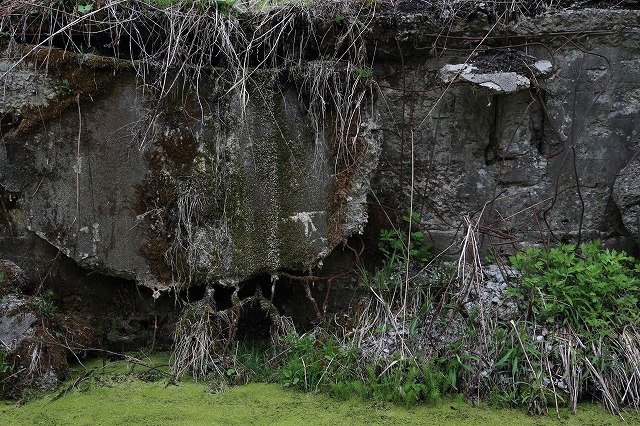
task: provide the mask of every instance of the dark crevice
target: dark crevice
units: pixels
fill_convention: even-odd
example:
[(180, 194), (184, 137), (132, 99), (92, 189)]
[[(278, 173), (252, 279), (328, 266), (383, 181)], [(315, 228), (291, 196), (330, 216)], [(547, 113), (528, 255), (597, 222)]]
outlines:
[(16, 129), (19, 125), (22, 120), (22, 116), (18, 114), (12, 113), (8, 113), (6, 114), (0, 115), (0, 138), (5, 135)]
[[(241, 305), (238, 327), (238, 338), (245, 339), (259, 339), (268, 338), (272, 320), (265, 306), (260, 305), (260, 300), (271, 302), (280, 314), (291, 318), (296, 326), (302, 330), (309, 330), (317, 319), (313, 305), (306, 294), (304, 282), (298, 279), (289, 277), (304, 277), (302, 271), (287, 271), (288, 276), (281, 276), (274, 282), (271, 274), (263, 274), (253, 277), (241, 282), (236, 287), (216, 283), (207, 285), (193, 286), (180, 295), (183, 300), (192, 302), (213, 297), (213, 301), (207, 300), (217, 311), (221, 311), (233, 308), (234, 293), (237, 289), (237, 303)], [(323, 303), (326, 295), (328, 283), (322, 279), (310, 285), (311, 294), (319, 305)], [(263, 298), (255, 297), (258, 289)], [(271, 294), (274, 287), (276, 292)]]
[(238, 296), (240, 300), (248, 298), (254, 295), (257, 288), (261, 288), (260, 289), (264, 297), (270, 298), (271, 294), (271, 276), (267, 274), (263, 274), (258, 276), (242, 282), (239, 287)]
[(272, 324), (272, 320), (268, 311), (264, 310), (259, 301), (254, 299), (251, 303), (243, 307), (238, 323), (236, 334), (236, 337), (240, 340), (265, 340), (270, 338), (270, 333)]

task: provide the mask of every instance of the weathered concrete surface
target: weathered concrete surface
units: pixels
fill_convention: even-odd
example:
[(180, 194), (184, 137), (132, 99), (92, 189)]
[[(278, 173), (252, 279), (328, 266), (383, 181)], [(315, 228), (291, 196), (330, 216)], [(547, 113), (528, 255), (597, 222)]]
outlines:
[(631, 235), (636, 241), (640, 242), (640, 158), (636, 155), (624, 169), (619, 174), (615, 182), (613, 189), (613, 197), (619, 209), (624, 225)]
[[(378, 74), (389, 76), (380, 82), (385, 108), (382, 121), (400, 132), (386, 134), (382, 157), (382, 170), (376, 177), (374, 191), (384, 207), (407, 206), (412, 181), (414, 192), (414, 209), (422, 214), (424, 229), (444, 248), (458, 232), (464, 214), (479, 222), (484, 243), (494, 243), (509, 248), (513, 242), (536, 243), (598, 238), (619, 246), (634, 229), (622, 227), (611, 193), (616, 175), (640, 147), (640, 128), (637, 86), (640, 76), (637, 58), (640, 35), (635, 24), (640, 17), (637, 11), (581, 10), (523, 20), (510, 31), (494, 30), (471, 60), (492, 64), (495, 71), (511, 71), (515, 64), (502, 58), (509, 49), (515, 49), (537, 61), (551, 61), (552, 73), (535, 78), (530, 72), (531, 90), (505, 95), (464, 82), (457, 82), (434, 88), (433, 81), (444, 64), (461, 64), (468, 58), (476, 43), (456, 54), (449, 54), (445, 49), (439, 57), (415, 58), (405, 52), (406, 67), (403, 73), (396, 62), (381, 62)], [(488, 32), (459, 30), (479, 43)], [(410, 179), (412, 143), (414, 150), (414, 180)], [(459, 42), (453, 38), (438, 42), (443, 46)]]
[(16, 52), (12, 52), (7, 49), (3, 54), (0, 60), (0, 75), (7, 74), (3, 79), (2, 95), (0, 97), (0, 117), (9, 114), (22, 115), (25, 109), (37, 107), (45, 107), (55, 98), (56, 90), (51, 79), (50, 79), (43, 73), (26, 66), (14, 66), (19, 57)]
[[(466, 214), (479, 223), (485, 246), (599, 238), (618, 245), (634, 231), (628, 220), (623, 223), (611, 193), (616, 175), (640, 147), (638, 39), (638, 11), (581, 10), (525, 19), (510, 27), (489, 23), (483, 18), (453, 25), (445, 36), (424, 15), (382, 10), (364, 40), (377, 48), (372, 64), (374, 85), (359, 112), (352, 152), (346, 152), (333, 133), (335, 112), (328, 111), (323, 133), (315, 134), (317, 127), (304, 107), (299, 85), (282, 79), (282, 69), (261, 69), (252, 73), (248, 101), (215, 77), (225, 73), (215, 68), (200, 80), (199, 92), (186, 90), (156, 108), (135, 85), (132, 75), (119, 73), (108, 89), (92, 95), (85, 86), (63, 85), (63, 73), (53, 82), (37, 74), (20, 79), (54, 89), (66, 108), (13, 134), (0, 148), (0, 184), (3, 202), (2, 223), (16, 241), (32, 232), (52, 244), (83, 267), (132, 280), (159, 290), (181, 284), (234, 283), (263, 274), (319, 268), (323, 258), (348, 237), (361, 232), (367, 220), (367, 201), (393, 218), (405, 211), (413, 193), (413, 209), (422, 216), (422, 226), (434, 241), (445, 246), (457, 236)], [(500, 93), (468, 83), (442, 83), (438, 75), (444, 64), (463, 64), (471, 57), (486, 72), (525, 75), (531, 87), (514, 93)], [(5, 99), (3, 109), (22, 108), (23, 96)], [(389, 227), (388, 221), (378, 221), (372, 228)], [(12, 251), (7, 236), (1, 252)], [(38, 96), (31, 107), (43, 110)]]
[[(233, 285), (246, 278), (280, 270), (309, 270), (318, 266), (333, 248), (355, 232), (361, 232), (367, 219), (365, 204), (371, 173), (376, 164), (380, 141), (370, 133), (371, 121), (362, 121), (360, 132), (367, 148), (357, 172), (338, 184), (330, 134), (314, 135), (309, 118), (301, 114), (297, 92), (279, 89), (276, 72), (267, 71), (253, 77), (264, 80), (241, 115), (238, 98), (196, 113), (192, 109), (195, 97), (184, 103), (177, 102), (147, 122), (142, 117), (149, 111), (131, 76), (120, 76), (104, 95), (79, 98), (53, 119), (5, 142), (0, 160), (0, 183), (14, 207), (5, 211), (10, 230), (17, 235), (31, 231), (86, 268), (162, 290), (178, 285), (213, 282)], [(219, 93), (216, 81), (203, 82), (203, 93)], [(337, 190), (344, 195), (337, 201)]]
[(137, 97), (133, 79), (119, 81), (108, 95), (91, 102), (78, 102), (74, 108), (69, 107), (57, 117), (43, 124), (40, 130), (7, 142), (4, 147), (7, 156), (0, 157), (0, 179), (5, 190), (18, 195), (26, 224), (16, 223), (18, 228), (25, 226), (85, 267), (129, 278), (144, 274), (147, 267), (137, 254), (138, 242), (141, 237), (136, 228), (136, 215), (133, 209), (135, 187), (144, 177), (146, 170), (145, 164), (134, 143), (132, 129), (142, 112), (141, 99)]

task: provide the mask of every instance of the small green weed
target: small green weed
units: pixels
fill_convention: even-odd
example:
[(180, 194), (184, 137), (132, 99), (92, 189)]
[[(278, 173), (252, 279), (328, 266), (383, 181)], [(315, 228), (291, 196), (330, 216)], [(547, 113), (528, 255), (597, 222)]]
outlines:
[(466, 353), (462, 347), (462, 341), (458, 340), (448, 346), (442, 355), (434, 360), (434, 368), (441, 373), (443, 378), (442, 389), (444, 393), (458, 392), (462, 392), (462, 383), (466, 383), (465, 376), (471, 375), (474, 370), (474, 366), (478, 361), (478, 357), (474, 355)]
[(287, 354), (287, 361), (281, 369), (280, 380), (283, 386), (306, 391), (329, 388), (332, 383), (348, 382), (356, 377), (350, 369), (357, 368), (358, 357), (355, 352), (341, 347), (332, 337), (316, 338), (312, 335), (306, 334), (301, 336), (295, 335), (289, 337), (290, 348)]
[(263, 342), (253, 342), (239, 342), (237, 353), (237, 362), (241, 365), (248, 380), (254, 381), (257, 380), (269, 380), (274, 373), (269, 363), (266, 355), (269, 350), (269, 343)]
[(391, 369), (382, 374), (376, 374), (374, 368), (367, 368), (367, 378), (362, 383), (364, 394), (368, 399), (387, 402), (408, 407), (415, 407), (419, 402), (435, 403), (440, 400), (443, 384), (442, 375), (432, 364), (420, 361), (404, 360)]
[[(432, 245), (427, 239), (425, 233), (421, 230), (412, 230), (393, 229), (391, 230), (381, 230), (380, 237), (379, 250), (385, 255), (387, 262), (391, 261), (400, 260), (404, 262), (410, 260), (419, 264), (427, 264), (433, 257), (432, 250)], [(419, 214), (415, 212), (408, 211), (407, 215), (402, 217), (407, 226), (411, 223), (413, 227), (422, 221)], [(410, 259), (405, 259), (408, 253)]]
[(61, 90), (64, 95), (69, 95), (74, 93), (74, 91), (71, 85), (67, 79), (63, 79), (62, 82), (61, 86)]
[(9, 372), (9, 373), (13, 371), (13, 365), (7, 362), (7, 349), (3, 347), (0, 347), (0, 375)]
[(369, 78), (373, 77), (373, 71), (371, 68), (367, 67), (354, 67), (354, 72), (358, 78)]
[(356, 397), (412, 407), (421, 402), (436, 403), (440, 398), (444, 385), (443, 376), (432, 364), (425, 361), (404, 359), (396, 361), (393, 368), (389, 368), (379, 373), (373, 365), (362, 365), (360, 352), (354, 348), (343, 348), (332, 338), (316, 338), (311, 334), (301, 336), (290, 336), (290, 349), (287, 355), (287, 361), (282, 368), (279, 380), (284, 387), (306, 391), (323, 391), (339, 399), (348, 399)]
[(81, 15), (85, 15), (91, 12), (94, 8), (94, 4), (90, 3), (88, 4), (82, 5), (78, 5), (77, 8), (79, 14)]
[(38, 297), (34, 297), (33, 302), (34, 307), (36, 311), (41, 317), (46, 318), (52, 318), (57, 312), (57, 308), (53, 300), (54, 293), (51, 289), (47, 289), (42, 296)]

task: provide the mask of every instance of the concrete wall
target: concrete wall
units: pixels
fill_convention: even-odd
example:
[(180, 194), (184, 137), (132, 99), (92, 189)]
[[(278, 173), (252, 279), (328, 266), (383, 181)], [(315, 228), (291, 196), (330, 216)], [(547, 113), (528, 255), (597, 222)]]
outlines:
[[(20, 126), (5, 125), (0, 154), (1, 221), (0, 255), (26, 267), (35, 263), (29, 250), (35, 238), (45, 240), (84, 268), (133, 280), (160, 291), (179, 284), (235, 284), (250, 277), (282, 271), (316, 270), (329, 253), (354, 234), (362, 233), (369, 217), (370, 235), (398, 220), (410, 205), (422, 218), (421, 226), (439, 247), (445, 247), (461, 236), (465, 215), (478, 226), (484, 245), (513, 250), (520, 244), (601, 239), (610, 244), (631, 248), (637, 241), (639, 192), (632, 159), (640, 146), (640, 65), (638, 11), (585, 10), (556, 13), (504, 25), (491, 23), (483, 15), (442, 28), (426, 14), (383, 10), (370, 22), (371, 30), (362, 34), (372, 71), (347, 68), (335, 74), (352, 73), (355, 88), (364, 93), (346, 132), (337, 137), (340, 112), (327, 106), (324, 122), (319, 125), (305, 100), (304, 87), (279, 67), (255, 71), (246, 93), (224, 86), (224, 69), (212, 68), (197, 88), (186, 86), (158, 104), (153, 93), (141, 90), (131, 67), (85, 55), (54, 58), (67, 66), (46, 74), (35, 55), (3, 76), (5, 87), (0, 108), (3, 117), (21, 117)], [(509, 93), (474, 82), (443, 82), (440, 70), (447, 64), (475, 63), (481, 75), (511, 72), (529, 79), (529, 86)], [(531, 70), (536, 61), (549, 61), (551, 69), (541, 73)], [(6, 53), (1, 66), (8, 70), (16, 57)], [(300, 65), (309, 76), (318, 62)]]

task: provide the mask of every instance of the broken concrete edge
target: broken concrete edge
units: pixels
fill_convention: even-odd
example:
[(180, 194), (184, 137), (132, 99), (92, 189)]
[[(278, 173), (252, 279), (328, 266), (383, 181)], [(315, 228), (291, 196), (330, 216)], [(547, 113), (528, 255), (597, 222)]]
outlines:
[[(439, 72), (441, 81), (446, 84), (450, 84), (456, 81), (462, 81), (476, 85), (486, 89), (491, 93), (496, 94), (508, 94), (532, 88), (532, 78), (511, 71), (499, 72), (483, 72), (472, 61), (468, 63), (456, 64), (447, 64), (442, 67)], [(552, 71), (552, 63), (548, 60), (537, 60), (531, 65), (530, 69), (534, 78), (546, 78), (550, 76)]]
[(0, 99), (0, 118), (11, 116), (11, 123), (4, 125), (11, 130), (0, 132), (0, 144), (6, 143), (33, 129), (40, 122), (56, 116), (69, 107), (92, 101), (94, 96), (98, 96), (108, 88), (118, 74), (133, 70), (135, 65), (132, 61), (121, 60), (113, 57), (70, 52), (62, 49), (27, 44), (12, 48), (5, 46), (0, 58), (0, 76), (5, 88)]

